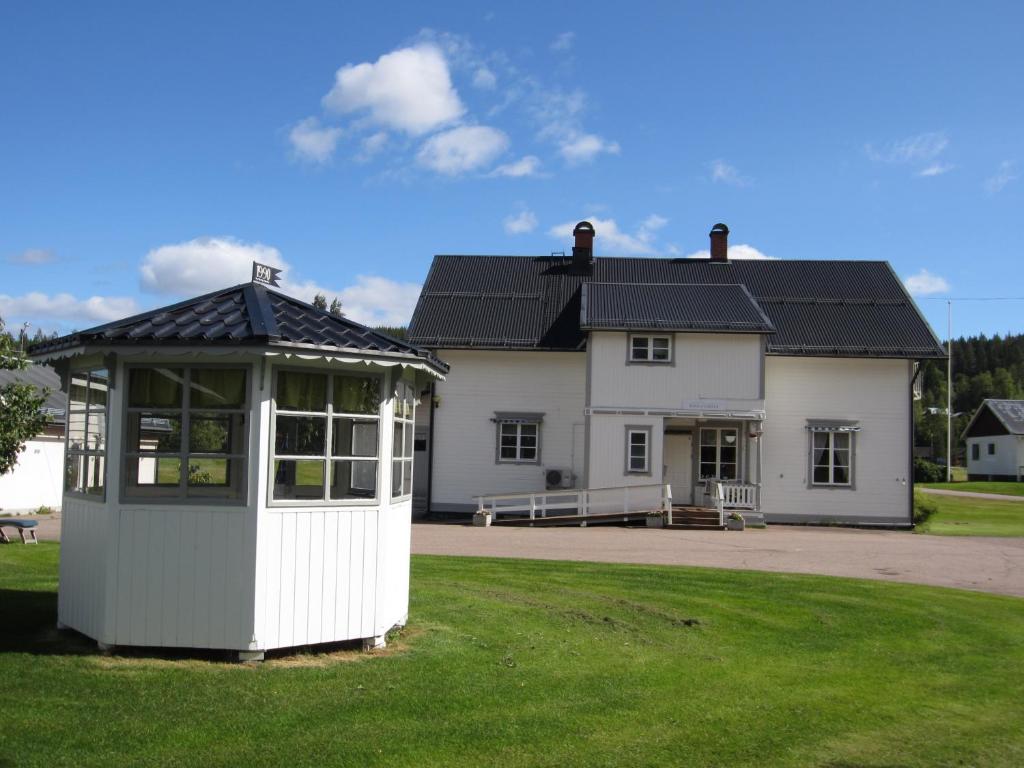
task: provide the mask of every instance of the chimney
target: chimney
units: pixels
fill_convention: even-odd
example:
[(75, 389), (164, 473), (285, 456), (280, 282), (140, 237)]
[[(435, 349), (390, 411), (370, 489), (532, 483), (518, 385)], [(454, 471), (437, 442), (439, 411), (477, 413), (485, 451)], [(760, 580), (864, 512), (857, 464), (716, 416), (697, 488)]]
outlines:
[(587, 221), (581, 221), (575, 227), (573, 231), (574, 239), (574, 245), (572, 251), (572, 261), (574, 266), (586, 266), (591, 264), (593, 260), (593, 240), (595, 236), (595, 231), (593, 225)]
[(716, 223), (710, 232), (710, 261), (713, 263), (728, 263), (728, 240), (729, 228), (723, 223)]

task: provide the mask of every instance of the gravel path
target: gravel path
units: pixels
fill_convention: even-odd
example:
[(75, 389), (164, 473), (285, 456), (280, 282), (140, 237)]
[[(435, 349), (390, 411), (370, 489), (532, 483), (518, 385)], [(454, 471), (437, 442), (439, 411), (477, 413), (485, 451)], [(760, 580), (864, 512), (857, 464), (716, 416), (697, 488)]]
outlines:
[(413, 526), (412, 548), (415, 554), (457, 555), (698, 566), (851, 577), (944, 586), (1024, 597), (1024, 538), (942, 537), (887, 531), (779, 526), (740, 532), (664, 530), (602, 526), (586, 528), (562, 528), (476, 527), (460, 525), (422, 523)]
[(944, 496), (981, 499), (995, 501), (1007, 501), (1024, 502), (1024, 496), (1017, 496), (1002, 494), (995, 494), (987, 493), (928, 488), (918, 486), (917, 489), (924, 493), (929, 494)]

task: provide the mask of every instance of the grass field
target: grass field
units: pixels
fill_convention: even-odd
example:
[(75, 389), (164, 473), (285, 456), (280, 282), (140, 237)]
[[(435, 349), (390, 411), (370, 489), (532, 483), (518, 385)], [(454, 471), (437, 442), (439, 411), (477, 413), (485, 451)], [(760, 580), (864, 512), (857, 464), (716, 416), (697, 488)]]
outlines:
[(914, 529), (918, 533), (944, 535), (1014, 537), (1024, 536), (1024, 502), (980, 499), (976, 498), (943, 496), (931, 494), (923, 494), (924, 498), (936, 505), (938, 512), (927, 521)]
[(991, 481), (971, 481), (967, 482), (937, 483), (916, 483), (920, 487), (972, 492), (1019, 496), (1024, 496), (1024, 483)]
[(230, 766), (481, 766), (678, 766), (1021, 766), (1024, 755), (1024, 599), (889, 583), (705, 569), (456, 558), (413, 558), (411, 624), (384, 653), (345, 652), (287, 657), (252, 666), (154, 656), (98, 656), (90, 642), (54, 628), (57, 544), (0, 547), (0, 675), (0, 709), (4, 714), (0, 766)]

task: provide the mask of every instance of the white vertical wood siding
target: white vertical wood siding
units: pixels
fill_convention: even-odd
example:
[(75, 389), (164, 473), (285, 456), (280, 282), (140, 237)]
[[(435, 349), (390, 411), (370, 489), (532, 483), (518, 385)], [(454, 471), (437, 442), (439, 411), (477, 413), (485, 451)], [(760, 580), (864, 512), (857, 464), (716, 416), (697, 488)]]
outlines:
[[(967, 470), (970, 475), (987, 475), (1016, 476), (1019, 467), (1024, 466), (1024, 438), (1016, 435), (999, 435), (995, 436), (967, 438)], [(979, 457), (976, 461), (972, 457), (972, 448), (975, 444), (979, 446)], [(989, 455), (988, 449), (989, 444), (995, 444), (995, 455)]]
[[(595, 414), (591, 416), (588, 485), (592, 488), (640, 485), (662, 482), (663, 470), (663, 419), (659, 417), (623, 415)], [(651, 427), (650, 474), (635, 474), (626, 472), (626, 426)]]
[[(909, 522), (910, 395), (911, 365), (907, 360), (827, 359), (768, 356), (766, 363), (766, 420), (762, 439), (764, 452), (762, 506), (768, 520), (804, 519), (808, 521), (833, 521), (903, 523)], [(861, 429), (855, 436), (854, 489), (808, 488), (810, 446), (807, 428), (807, 419), (857, 420)]]
[(107, 629), (105, 618), (108, 612), (107, 572), (110, 555), (110, 544), (116, 536), (116, 526), (112, 523), (116, 513), (103, 504), (69, 496), (64, 498), (61, 525), (61, 552), (59, 570), (58, 623), (104, 642), (112, 642), (112, 632)]
[[(435, 386), (440, 402), (435, 412), (432, 502), (436, 509), (475, 509), (474, 495), (538, 491), (545, 488), (543, 468), (571, 469), (576, 476), (578, 485), (582, 483), (583, 461), (584, 412), (586, 396), (586, 353), (451, 350), (437, 353), (452, 367), (447, 379)], [(539, 464), (496, 464), (496, 427), (493, 420), (496, 411), (543, 413)]]
[(590, 335), (590, 351), (593, 374), (590, 406), (595, 407), (615, 407), (681, 409), (688, 400), (734, 400), (748, 408), (761, 397), (761, 337), (757, 335), (737, 334), (675, 334), (673, 364), (627, 364), (628, 333), (620, 332), (597, 332)]

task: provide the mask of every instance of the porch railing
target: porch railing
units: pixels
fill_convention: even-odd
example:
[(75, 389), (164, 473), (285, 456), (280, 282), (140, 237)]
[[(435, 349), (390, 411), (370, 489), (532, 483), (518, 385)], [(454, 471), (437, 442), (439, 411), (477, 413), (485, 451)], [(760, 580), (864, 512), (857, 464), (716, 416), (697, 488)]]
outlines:
[(495, 521), (501, 515), (511, 515), (532, 519), (548, 517), (550, 513), (584, 518), (595, 515), (626, 514), (645, 512), (669, 512), (671, 508), (671, 486), (667, 484), (646, 484), (590, 489), (554, 490), (542, 492), (475, 496), (479, 513), (490, 513)]
[(750, 484), (718, 483), (722, 491), (722, 495), (724, 507), (728, 509), (746, 509), (753, 510), (757, 508), (758, 504), (758, 486)]

